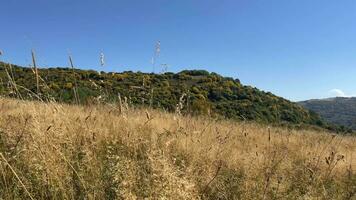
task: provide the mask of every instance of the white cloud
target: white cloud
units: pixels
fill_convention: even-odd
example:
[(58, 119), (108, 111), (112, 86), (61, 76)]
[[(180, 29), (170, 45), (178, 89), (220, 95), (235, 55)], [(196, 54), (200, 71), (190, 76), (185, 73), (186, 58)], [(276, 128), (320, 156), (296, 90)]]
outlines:
[(329, 95), (332, 97), (356, 97), (356, 94), (351, 94), (353, 95), (347, 94), (343, 91), (339, 89), (333, 89), (329, 91)]
[(333, 96), (340, 97), (347, 97), (347, 96), (342, 90), (338, 89), (333, 89), (329, 91), (329, 94)]

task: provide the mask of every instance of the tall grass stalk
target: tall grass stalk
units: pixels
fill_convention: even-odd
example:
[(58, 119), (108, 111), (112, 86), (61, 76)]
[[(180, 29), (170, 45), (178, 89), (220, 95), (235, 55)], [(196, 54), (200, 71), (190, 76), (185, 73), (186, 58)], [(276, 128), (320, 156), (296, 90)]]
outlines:
[(72, 71), (73, 78), (74, 80), (74, 85), (73, 90), (76, 104), (79, 105), (80, 102), (77, 90), (78, 86), (77, 88), (77, 83), (75, 71), (73, 62), (72, 57), (73, 56), (69, 55), (69, 60)]
[(21, 93), (19, 91), (16, 83), (15, 80), (12, 70), (12, 65), (10, 64), (8, 64), (9, 70), (8, 70), (6, 65), (4, 66), (6, 74), (9, 80), (10, 86), (11, 84), (12, 89), (18, 98), (23, 99)]
[(39, 80), (39, 76), (36, 62), (35, 53), (33, 49), (31, 52), (31, 53), (33, 65), (35, 74), (36, 81), (37, 95), (40, 95), (40, 91)]
[(13, 168), (9, 163), (6, 158), (5, 158), (1, 152), (0, 151), (0, 156), (3, 161), (4, 161), (11, 171), (15, 176), (20, 184), (23, 188), (28, 196), (31, 200), (35, 200), (34, 199), (24, 184), (18, 175)]

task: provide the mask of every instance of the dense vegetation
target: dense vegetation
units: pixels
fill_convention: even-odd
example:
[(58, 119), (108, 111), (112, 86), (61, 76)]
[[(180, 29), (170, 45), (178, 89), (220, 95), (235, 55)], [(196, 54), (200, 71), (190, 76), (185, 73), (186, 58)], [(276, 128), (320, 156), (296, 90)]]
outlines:
[(120, 111), (117, 104), (80, 106), (54, 103), (42, 103), (34, 101), (21, 101), (0, 97), (0, 199), (8, 200), (17, 199), (55, 200), (62, 199), (90, 200), (99, 199), (121, 199), (228, 200), (354, 200), (356, 196), (356, 178), (355, 167), (356, 137), (352, 136), (331, 134), (327, 132), (310, 130), (300, 130), (262, 125), (258, 123), (237, 122), (233, 120), (216, 120), (209, 117), (197, 116), (184, 116), (147, 108), (142, 109), (125, 107)]
[[(158, 74), (126, 71), (121, 73), (111, 73), (65, 68), (59, 68), (39, 69), (39, 92), (37, 88), (35, 74), (33, 69), (0, 63), (0, 94), (7, 96), (14, 96), (24, 98), (38, 98), (70, 103), (76, 102), (84, 104), (99, 101), (110, 102), (119, 101), (119, 95), (121, 100), (137, 106), (148, 106), (175, 112), (178, 106), (182, 113), (199, 114), (243, 120), (243, 119), (276, 124), (286, 123), (291, 124), (320, 126), (335, 130), (337, 128), (327, 124), (315, 113), (307, 110), (297, 104), (276, 96), (269, 92), (264, 92), (250, 86), (243, 86), (239, 80), (222, 76), (202, 70), (187, 70), (176, 73), (170, 73)], [(344, 131), (342, 128), (337, 130)], [(12, 79), (13, 83), (8, 81)]]
[(338, 98), (333, 98), (317, 100), (312, 100), (300, 102), (301, 105), (319, 114), (325, 119), (329, 122), (333, 123), (350, 128), (356, 130), (356, 97), (351, 98), (336, 97)]

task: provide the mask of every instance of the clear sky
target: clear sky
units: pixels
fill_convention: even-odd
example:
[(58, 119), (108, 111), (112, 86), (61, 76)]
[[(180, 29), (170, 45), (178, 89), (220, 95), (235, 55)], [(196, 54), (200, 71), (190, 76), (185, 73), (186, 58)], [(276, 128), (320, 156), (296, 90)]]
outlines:
[[(152, 72), (151, 59), (153, 55), (156, 41), (161, 41), (161, 54), (157, 63), (167, 63), (170, 71), (176, 72), (185, 69), (204, 69), (239, 79), (245, 84), (269, 91), (293, 101), (334, 96), (356, 96), (356, 0), (335, 1), (331, 0), (100, 0), (0, 0), (0, 48), (4, 53), (1, 60), (27, 66), (31, 63), (30, 50), (35, 49), (40, 66), (68, 66), (67, 56), (69, 51), (73, 56), (77, 68), (110, 71), (122, 71), (126, 70)], [(99, 55), (102, 50), (105, 55), (106, 67), (100, 68)]]

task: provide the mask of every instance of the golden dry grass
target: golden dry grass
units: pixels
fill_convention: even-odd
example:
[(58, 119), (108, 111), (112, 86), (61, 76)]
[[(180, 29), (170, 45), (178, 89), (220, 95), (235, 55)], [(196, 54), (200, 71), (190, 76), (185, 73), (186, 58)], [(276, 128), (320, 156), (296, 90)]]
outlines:
[(185, 117), (153, 110), (131, 109), (121, 111), (114, 105), (73, 106), (57, 104), (20, 101), (0, 98), (0, 199), (179, 199), (355, 199), (356, 185), (356, 138), (306, 130), (290, 130), (286, 128), (272, 128), (252, 123), (238, 123), (234, 121), (219, 121), (207, 118)]

